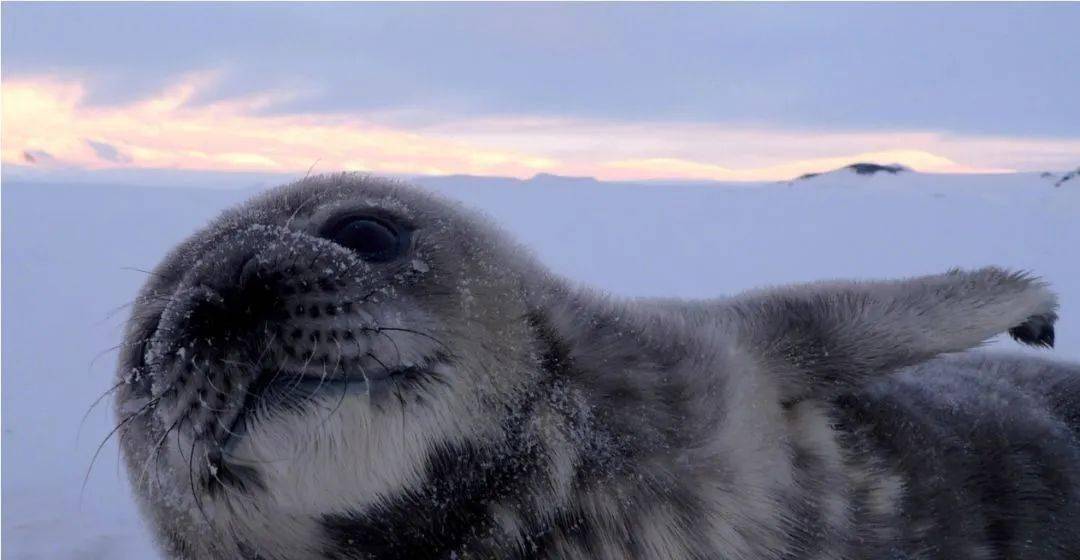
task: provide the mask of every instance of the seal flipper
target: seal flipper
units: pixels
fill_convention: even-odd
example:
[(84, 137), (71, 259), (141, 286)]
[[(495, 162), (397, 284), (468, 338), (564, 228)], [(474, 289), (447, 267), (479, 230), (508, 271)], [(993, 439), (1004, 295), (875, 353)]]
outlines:
[(969, 350), (1006, 331), (1025, 344), (1052, 346), (1056, 299), (1043, 282), (1025, 274), (989, 267), (973, 271), (954, 270), (944, 274), (887, 282), (839, 282), (804, 285), (751, 294), (722, 304), (723, 318), (742, 343), (779, 370), (785, 399), (798, 399), (815, 396), (828, 397), (857, 386), (878, 375), (921, 362), (940, 354)]
[(1055, 336), (1054, 324), (1058, 317), (1053, 311), (1045, 314), (1032, 316), (1022, 324), (1012, 328), (1008, 331), (1011, 337), (1021, 343), (1033, 346), (1051, 348), (1054, 346)]

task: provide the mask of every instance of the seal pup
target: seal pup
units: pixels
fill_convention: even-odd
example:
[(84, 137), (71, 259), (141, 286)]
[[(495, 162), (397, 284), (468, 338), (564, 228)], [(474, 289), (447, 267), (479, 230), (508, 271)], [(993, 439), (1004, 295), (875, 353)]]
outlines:
[(1050, 345), (1056, 299), (1043, 283), (1023, 274), (988, 268), (894, 281), (821, 283), (753, 292), (729, 299), (692, 301), (616, 299), (572, 285), (545, 270), (521, 248), (475, 213), (402, 184), (364, 176), (336, 175), (308, 179), (267, 193), (223, 215), (172, 251), (156, 269), (134, 307), (120, 359), (117, 405), (122, 453), (141, 508), (167, 557), (189, 559), (543, 558), (772, 559), (819, 558), (1076, 558), (1080, 509), (1079, 382), (1076, 368), (1029, 362), (934, 360), (943, 353), (965, 351), (1006, 330), (1023, 343)]

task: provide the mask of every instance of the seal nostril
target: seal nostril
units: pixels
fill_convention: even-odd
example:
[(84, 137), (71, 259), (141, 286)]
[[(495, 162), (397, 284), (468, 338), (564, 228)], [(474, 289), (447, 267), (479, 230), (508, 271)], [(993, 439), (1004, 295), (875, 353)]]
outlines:
[(235, 277), (237, 283), (216, 288), (203, 284), (186, 292), (185, 310), (181, 315), (179, 332), (193, 340), (211, 341), (216, 344), (240, 340), (246, 337), (263, 335), (266, 331), (265, 325), (269, 322), (280, 319), (285, 312), (280, 294), (275, 283), (268, 281), (260, 271), (261, 266), (254, 257), (248, 257)]

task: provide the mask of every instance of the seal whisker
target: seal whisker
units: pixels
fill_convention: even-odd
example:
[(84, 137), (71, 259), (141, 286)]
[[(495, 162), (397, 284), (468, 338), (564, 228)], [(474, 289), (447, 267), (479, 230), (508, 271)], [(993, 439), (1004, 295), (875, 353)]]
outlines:
[(81, 433), (86, 421), (95, 408), (108, 396), (127, 383), (125, 380), (121, 380), (105, 391), (94, 400), (82, 417), (79, 423), (76, 434), (75, 444), (77, 447), (80, 440)]
[[(309, 351), (309, 354), (301, 368), (301, 372), (306, 372), (308, 369), (320, 347), (321, 342), (316, 342), (315, 346)], [(290, 388), (294, 388), (300, 384), (303, 380), (303, 374), (296, 376), (291, 385)]]
[[(201, 381), (205, 382), (217, 394), (225, 394), (226, 392), (216, 386), (213, 382), (213, 376), (201, 368), (196, 361), (192, 360), (191, 363), (192, 367), (201, 375)], [(200, 396), (200, 403), (204, 409), (214, 412), (222, 412), (214, 408)], [(209, 367), (209, 360), (207, 363)]]
[(403, 332), (423, 337), (433, 341), (441, 346), (444, 350), (449, 351), (451, 350), (449, 346), (439, 339), (429, 334), (411, 329), (400, 327), (378, 326), (374, 328), (378, 331), (382, 331)]
[(213, 532), (213, 527), (203, 507), (201, 498), (196, 488), (194, 470), (194, 464), (195, 450), (197, 439), (193, 438), (188, 463), (188, 475), (193, 499), (203, 519), (206, 523), (208, 528)]
[[(164, 308), (178, 301), (175, 295), (160, 295), (147, 294), (138, 297), (107, 312), (105, 317), (98, 323), (103, 322), (111, 318), (117, 313), (127, 308), (153, 303), (163, 304), (160, 307)], [(145, 319), (150, 318), (158, 314), (160, 310), (157, 305), (151, 308), (137, 311), (130, 316), (134, 319)]]
[(197, 438), (194, 437), (194, 424), (190, 419), (190, 409), (187, 409), (181, 418), (181, 422), (178, 426), (174, 433), (176, 437), (174, 439), (175, 445), (179, 454), (184, 461), (189, 461), (189, 457), (185, 453), (181, 444), (181, 431), (183, 427), (183, 421), (187, 420), (191, 425), (193, 432), (193, 440)]
[[(175, 296), (171, 295), (149, 294), (145, 294), (137, 297), (129, 301), (119, 305), (107, 311), (104, 318), (96, 324), (100, 324), (112, 318), (118, 313), (124, 310), (143, 303), (150, 302), (162, 302), (168, 304), (173, 302)], [(147, 316), (153, 314), (149, 312)]]
[(303, 201), (297, 206), (289, 217), (284, 223), (283, 227), (287, 229), (289, 228), (292, 222), (298, 215), (301, 210), (309, 203), (314, 202), (318, 198), (319, 194), (318, 192), (312, 194)]
[(180, 417), (165, 430), (163, 432), (161, 436), (152, 447), (136, 481), (136, 487), (142, 484), (143, 477), (149, 472), (149, 466), (157, 460), (159, 452), (162, 449), (169, 434), (173, 429), (181, 420)]
[(377, 334), (382, 336), (389, 341), (394, 348), (396, 355), (396, 360), (399, 366), (404, 365), (402, 361), (402, 355), (399, 347), (396, 341), (390, 336), (376, 327), (372, 330)]
[(132, 300), (132, 301), (122, 304), (112, 309), (108, 310), (105, 314), (106, 315), (94, 324), (96, 326), (100, 326), (112, 319), (118, 314), (123, 311), (137, 305), (138, 301)]
[(327, 363), (322, 363), (322, 372), (315, 387), (309, 390), (303, 391), (297, 405), (310, 404), (316, 407), (320, 407), (319, 401), (315, 398), (318, 394), (328, 376), (333, 374), (334, 370), (327, 371)]
[(95, 450), (83, 479), (82, 485), (80, 491), (80, 504), (93, 468), (100, 453), (108, 442), (118, 431), (135, 418), (148, 410), (158, 402), (160, 398), (153, 398), (143, 405), (137, 410), (121, 420), (105, 437)]
[[(319, 428), (323, 427), (338, 411), (343, 403), (348, 392), (349, 376), (343, 376), (343, 381), (341, 393), (335, 406), (331, 408), (320, 423)], [(361, 373), (365, 378), (366, 383), (366, 375), (361, 367)]]
[(101, 351), (94, 355), (87, 367), (88, 373), (90, 372), (99, 359), (112, 352), (125, 348), (132, 347), (138, 344), (146, 342), (145, 341), (135, 341), (122, 343), (112, 346)]
[[(337, 357), (335, 361), (333, 369), (328, 373), (324, 363), (323, 371), (323, 375), (321, 376), (317, 385), (310, 395), (308, 400), (318, 405), (318, 402), (312, 397), (319, 392), (328, 376), (336, 374), (340, 369), (343, 357), (343, 349), (339, 341), (333, 340), (337, 348)], [(347, 388), (347, 375), (342, 375), (345, 383)]]
[[(161, 443), (154, 453), (159, 454), (167, 445), (167, 440), (170, 433), (178, 430), (178, 426), (183, 419), (183, 415), (174, 421), (165, 431), (160, 439)], [(156, 467), (154, 471), (155, 473), (155, 479), (159, 487), (162, 486), (161, 479), (161, 466), (155, 459), (154, 463)]]
[(276, 340), (277, 336), (275, 333), (271, 332), (267, 338), (267, 341), (262, 350), (256, 358), (256, 359), (250, 362), (253, 368), (258, 369), (258, 364), (262, 364), (273, 345)]
[[(282, 363), (267, 382), (266, 385), (271, 386), (275, 385), (278, 380), (285, 371), (285, 364)], [(256, 406), (264, 406), (266, 403), (266, 392), (261, 392), (257, 397), (257, 402)], [(300, 369), (303, 370), (307, 369), (311, 365), (311, 360), (315, 354), (313, 350), (303, 365)], [(286, 393), (293, 390), (302, 380), (298, 377), (293, 383), (294, 384), (288, 386)]]
[(120, 270), (139, 272), (148, 275), (157, 277), (169, 282), (176, 280), (173, 277), (155, 272), (135, 267), (124, 266), (126, 267), (120, 267)]
[(388, 376), (392, 375), (392, 372), (379, 358), (369, 351), (365, 355), (370, 358), (374, 361), (379, 364), (379, 366), (383, 368), (385, 374)]
[(87, 367), (88, 371), (92, 370), (97, 361), (106, 355), (112, 352), (123, 349), (135, 347), (139, 345), (149, 343), (152, 339), (150, 338), (144, 338), (142, 339), (126, 341), (105, 349), (97, 353), (92, 359)]
[(309, 167), (306, 172), (302, 180), (303, 181), (305, 181), (310, 177), (311, 173), (315, 167), (321, 160), (321, 158), (317, 158)]

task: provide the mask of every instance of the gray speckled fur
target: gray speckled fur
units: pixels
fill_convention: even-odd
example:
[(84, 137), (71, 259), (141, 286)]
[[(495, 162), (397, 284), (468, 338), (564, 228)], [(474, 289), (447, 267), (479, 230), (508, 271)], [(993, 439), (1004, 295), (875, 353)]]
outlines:
[(906, 482), (900, 508), (899, 541), (889, 545), (898, 557), (957, 558), (1080, 558), (1080, 540), (1075, 529), (1080, 526), (1080, 367), (1034, 358), (988, 354), (952, 355), (907, 369), (869, 385), (839, 402), (839, 415), (860, 446), (890, 465)]
[[(1031, 359), (972, 354), (954, 356), (1016, 326), (1028, 342), (1050, 333), (1056, 300), (1043, 284), (1025, 275), (990, 268), (896, 281), (820, 283), (767, 290), (711, 301), (622, 300), (595, 293), (554, 277), (479, 216), (396, 182), (341, 175), (315, 178), (278, 189), (226, 214), (168, 255), (148, 284), (132, 317), (120, 365), (121, 443), (137, 497), (167, 556), (178, 558), (661, 558), (665, 559), (968, 558), (1077, 558), (1080, 550), (1080, 367)], [(238, 418), (245, 399), (273, 370), (344, 377), (396, 363), (429, 372), (384, 394), (312, 394), (243, 415), (243, 432), (229, 439), (216, 427)], [(316, 235), (325, 220), (357, 208), (377, 209), (413, 224), (415, 234), (410, 254), (394, 263), (370, 264)], [(256, 298), (245, 289), (281, 272)], [(213, 321), (195, 323), (209, 308)]]

